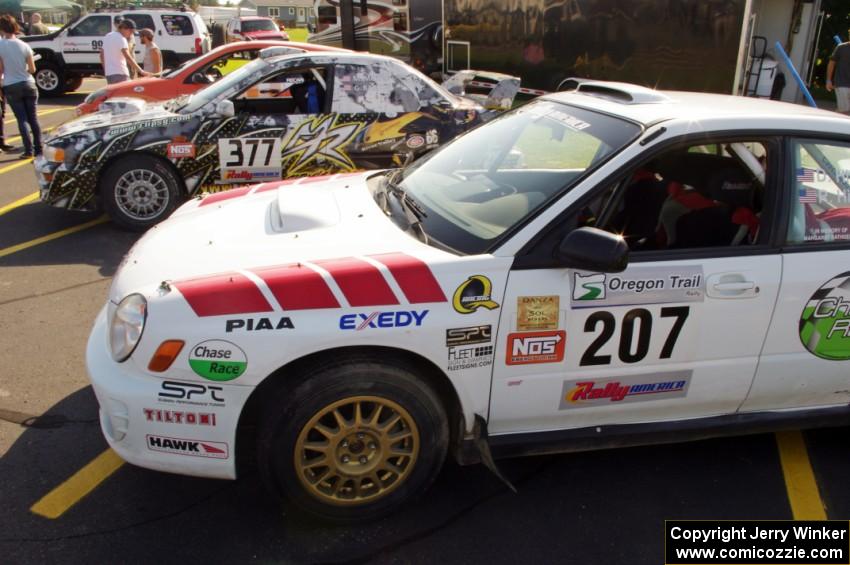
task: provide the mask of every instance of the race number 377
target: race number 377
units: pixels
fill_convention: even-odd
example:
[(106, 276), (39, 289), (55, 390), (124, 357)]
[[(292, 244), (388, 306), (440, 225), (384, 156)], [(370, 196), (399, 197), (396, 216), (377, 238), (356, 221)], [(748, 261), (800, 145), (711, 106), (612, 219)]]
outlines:
[(237, 168), (260, 169), (275, 167), (279, 168), (281, 161), (281, 138), (232, 138), (219, 140), (219, 149), (222, 168)]

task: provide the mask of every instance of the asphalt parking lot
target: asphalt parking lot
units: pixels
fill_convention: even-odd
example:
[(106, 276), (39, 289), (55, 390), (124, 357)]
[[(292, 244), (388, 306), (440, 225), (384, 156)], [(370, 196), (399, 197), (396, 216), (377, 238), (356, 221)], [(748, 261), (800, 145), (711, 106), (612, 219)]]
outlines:
[[(664, 519), (731, 519), (850, 518), (848, 429), (829, 429), (504, 461), (499, 464), (519, 491), (515, 495), (481, 466), (461, 468), (450, 462), (426, 497), (386, 520), (343, 528), (323, 526), (291, 508), (279, 508), (264, 493), (255, 473), (232, 483), (157, 473), (121, 463), (108, 449), (97, 424), (97, 406), (85, 372), (84, 349), (92, 321), (105, 300), (110, 279), (121, 258), (138, 236), (103, 222), (99, 215), (71, 213), (42, 206), (33, 195), (37, 189), (31, 165), (10, 154), (0, 154), (0, 500), (0, 563), (186, 562), (365, 563), (662, 563)], [(84, 93), (41, 103), (41, 125), (47, 130), (70, 118)], [(20, 146), (11, 111), (6, 117), (7, 141)], [(93, 91), (100, 82), (87, 80), (80, 91)]]

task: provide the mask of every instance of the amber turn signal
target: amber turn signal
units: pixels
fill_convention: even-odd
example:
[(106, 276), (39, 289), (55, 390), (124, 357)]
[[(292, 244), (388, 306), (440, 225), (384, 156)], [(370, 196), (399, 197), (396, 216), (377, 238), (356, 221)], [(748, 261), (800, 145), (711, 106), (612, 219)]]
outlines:
[(184, 345), (184, 341), (180, 340), (166, 340), (160, 344), (150, 361), (148, 369), (153, 372), (165, 372), (172, 364), (181, 351)]

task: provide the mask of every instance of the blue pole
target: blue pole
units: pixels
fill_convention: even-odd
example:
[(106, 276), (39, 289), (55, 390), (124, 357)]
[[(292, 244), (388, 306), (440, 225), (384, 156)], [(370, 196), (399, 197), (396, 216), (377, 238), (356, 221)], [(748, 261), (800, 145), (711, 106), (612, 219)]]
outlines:
[(779, 41), (776, 41), (775, 46), (776, 51), (780, 56), (782, 60), (803, 93), (808, 104), (812, 107), (817, 107), (817, 106), (807, 87), (794, 66), (790, 58), (787, 54)]

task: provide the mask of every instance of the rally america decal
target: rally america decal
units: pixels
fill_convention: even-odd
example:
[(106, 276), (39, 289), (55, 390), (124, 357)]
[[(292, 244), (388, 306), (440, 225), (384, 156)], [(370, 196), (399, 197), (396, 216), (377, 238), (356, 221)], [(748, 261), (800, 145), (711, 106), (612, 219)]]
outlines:
[(829, 360), (850, 360), (850, 271), (846, 271), (827, 282), (815, 292), (804, 307), (799, 324), (799, 333), (802, 343), (807, 350), (818, 357)]
[(705, 293), (703, 271), (701, 266), (682, 266), (678, 267), (630, 267), (627, 271), (617, 274), (595, 273), (589, 274), (574, 272), (571, 302), (572, 308), (586, 308), (602, 306), (694, 302), (703, 302)]
[(620, 403), (647, 401), (686, 397), (691, 380), (692, 370), (663, 372), (641, 375), (633, 375), (616, 378), (595, 379), (591, 378), (563, 381), (559, 410), (589, 407), (595, 407)]
[(227, 459), (229, 455), (228, 450), (228, 445), (222, 442), (218, 442), (188, 439), (168, 437), (155, 435), (146, 435), (147, 448), (152, 451), (181, 455), (218, 459)]

